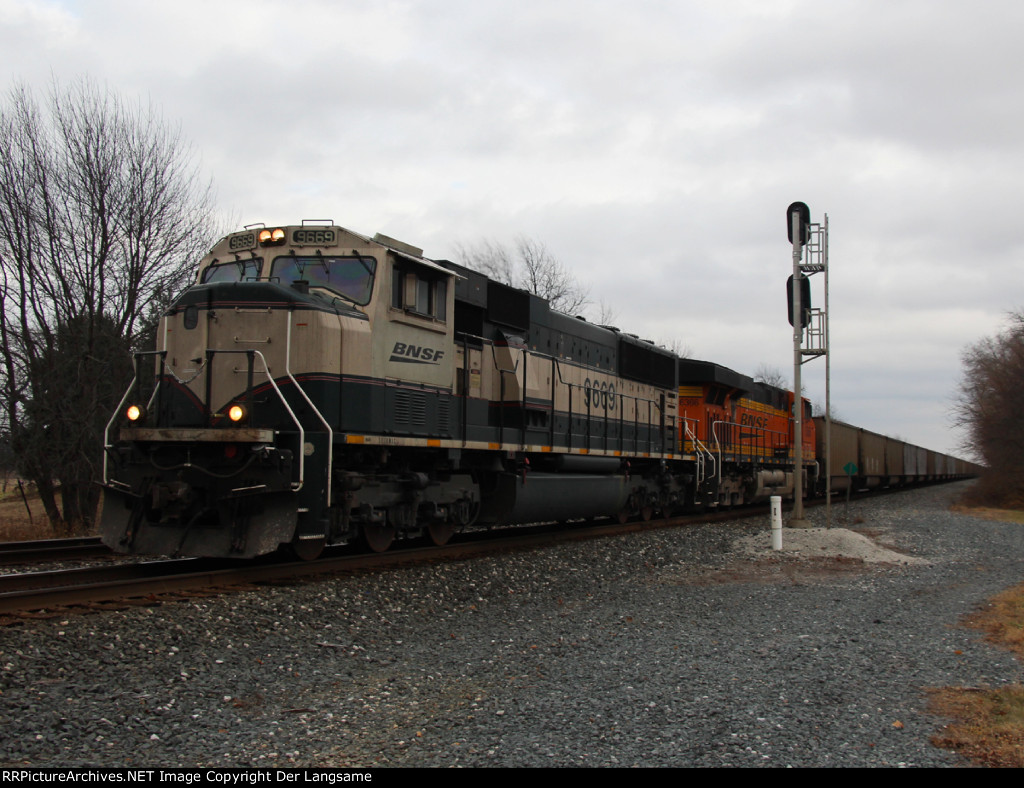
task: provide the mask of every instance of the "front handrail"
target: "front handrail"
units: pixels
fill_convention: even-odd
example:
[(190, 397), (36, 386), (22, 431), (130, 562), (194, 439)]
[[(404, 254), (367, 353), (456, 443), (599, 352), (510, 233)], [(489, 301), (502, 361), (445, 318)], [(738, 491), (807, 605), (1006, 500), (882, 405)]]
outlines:
[[(134, 354), (134, 367), (133, 378), (108, 422), (104, 431), (104, 445), (102, 478), (104, 484), (110, 484), (109, 471), (109, 451), (115, 447), (110, 441), (110, 431), (121, 415), (124, 407), (139, 378), (139, 360), (143, 356), (157, 355), (161, 357), (161, 369), (168, 351), (142, 351)], [(159, 381), (148, 401), (150, 405), (159, 387)]]
[[(291, 337), (292, 321), (289, 319), (286, 343), (287, 350), (286, 355), (285, 372), (312, 411), (324, 426), (328, 434), (327, 459), (326, 506), (330, 508), (333, 474), (333, 457), (334, 453), (333, 430), (328, 422), (293, 375), (290, 368), (291, 354)], [(305, 454), (304, 447), (304, 441), (300, 445), (300, 453), (304, 459)]]
[[(250, 349), (207, 349), (206, 356), (208, 363), (208, 376), (212, 370), (212, 358), (220, 354), (246, 354), (250, 360), (249, 367), (253, 372), (252, 358), (259, 357), (263, 367), (262, 371), (298, 431), (299, 442), (297, 455), (299, 459), (298, 480), (291, 483), (293, 491), (297, 492), (304, 487), (305, 453), (303, 449), (305, 444), (305, 430), (294, 411), (287, 401), (271, 374), (265, 357), (261, 351)], [(115, 447), (110, 440), (110, 431), (120, 419), (121, 411), (139, 380), (139, 361), (143, 356), (156, 355), (161, 357), (161, 374), (165, 368), (163, 361), (166, 356), (166, 351), (143, 351), (135, 354), (136, 362), (136, 369), (133, 379), (108, 423), (104, 433), (104, 449), (103, 478), (104, 484), (110, 484), (109, 467), (109, 451)], [(307, 403), (311, 404), (308, 397), (289, 372), (288, 375)], [(151, 402), (160, 384), (159, 378), (149, 401)], [(314, 407), (314, 411), (322, 421), (322, 415)], [(204, 405), (209, 411), (209, 401)], [(249, 392), (253, 389), (250, 380)]]
[(702, 484), (707, 477), (706, 465), (709, 461), (713, 468), (712, 472), (721, 483), (721, 467), (720, 456), (717, 460), (714, 453), (709, 450), (697, 436), (695, 431), (691, 426), (691, 422), (696, 423), (696, 419), (691, 419), (684, 416), (682, 420), (684, 429), (684, 441), (690, 441), (693, 447), (697, 464), (697, 485)]

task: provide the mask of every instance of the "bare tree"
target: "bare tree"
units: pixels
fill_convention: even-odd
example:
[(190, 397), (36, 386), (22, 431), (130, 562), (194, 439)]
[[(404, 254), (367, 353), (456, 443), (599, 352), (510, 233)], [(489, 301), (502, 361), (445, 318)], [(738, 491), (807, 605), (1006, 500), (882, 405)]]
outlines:
[(660, 339), (655, 343), (666, 348), (680, 358), (686, 359), (692, 357), (692, 350), (690, 346), (682, 340), (677, 337), (665, 339)]
[[(826, 414), (826, 408), (823, 400), (817, 398), (811, 401), (812, 415), (816, 417), (824, 417)], [(831, 419), (834, 421), (845, 421), (842, 413), (833, 403), (830, 410)], [(900, 440), (906, 440), (898, 436), (894, 435), (890, 437)]]
[(549, 251), (543, 243), (521, 237), (517, 241), (517, 250), (527, 289), (547, 299), (554, 309), (570, 314), (576, 314), (589, 304), (589, 291)]
[(954, 401), (954, 420), (966, 432), (961, 448), (988, 467), (972, 493), (980, 502), (1024, 509), (1024, 420), (1019, 416), (1024, 410), (1024, 310), (1009, 315), (1009, 327), (994, 337), (986, 338), (967, 348), (962, 355), (963, 375)]
[(617, 310), (608, 302), (601, 298), (596, 305), (596, 314), (594, 320), (598, 325), (605, 326), (610, 326), (614, 325), (617, 315)]
[(456, 252), (461, 264), (479, 271), (498, 281), (523, 289), (547, 299), (552, 308), (568, 314), (577, 314), (589, 304), (589, 292), (547, 248), (543, 243), (520, 236), (516, 241), (514, 252), (510, 252), (507, 247), (492, 241), (484, 240), (470, 247), (458, 246)]
[(5, 495), (8, 489), (8, 485), (16, 470), (16, 458), (10, 444), (10, 440), (6, 434), (0, 432), (0, 496)]
[(0, 348), (3, 352), (0, 384), (3, 400), (2, 424), (26, 475), (38, 485), (51, 524), (59, 533), (89, 529), (98, 504), (97, 470), (102, 454), (102, 429), (130, 375), (129, 348), (158, 304), (183, 285), (212, 236), (212, 187), (200, 179), (190, 147), (152, 108), (125, 101), (87, 79), (66, 88), (55, 83), (42, 107), (26, 86), (13, 87), (0, 111)]
[(789, 387), (788, 379), (782, 371), (777, 367), (764, 363), (760, 363), (755, 371), (753, 377), (755, 381), (779, 388), (785, 389)]
[(508, 248), (494, 241), (484, 239), (468, 247), (461, 244), (456, 246), (456, 255), (460, 263), (480, 272), (497, 281), (515, 286), (517, 279), (514, 262)]

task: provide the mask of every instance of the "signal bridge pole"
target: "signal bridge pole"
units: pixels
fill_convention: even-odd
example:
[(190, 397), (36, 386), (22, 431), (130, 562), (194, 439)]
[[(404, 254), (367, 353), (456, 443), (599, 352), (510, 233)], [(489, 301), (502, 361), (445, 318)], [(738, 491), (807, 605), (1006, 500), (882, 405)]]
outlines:
[(812, 309), (802, 352), (805, 363), (819, 357), (825, 357), (825, 432), (823, 443), (825, 450), (825, 458), (818, 458), (819, 467), (824, 469), (826, 500), (826, 527), (831, 527), (831, 410), (830, 389), (831, 375), (830, 364), (831, 358), (830, 345), (829, 302), (830, 294), (828, 256), (828, 215), (825, 213), (822, 223), (811, 223), (809, 238), (806, 248), (806, 261), (802, 265), (802, 270), (807, 276), (822, 275), (824, 296), (823, 309)]

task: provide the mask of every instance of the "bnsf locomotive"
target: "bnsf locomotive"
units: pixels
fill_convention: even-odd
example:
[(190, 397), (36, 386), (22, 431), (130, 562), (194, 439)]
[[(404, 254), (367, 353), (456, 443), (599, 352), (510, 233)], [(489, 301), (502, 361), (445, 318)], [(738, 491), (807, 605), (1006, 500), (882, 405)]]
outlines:
[[(136, 376), (106, 432), (102, 539), (115, 550), (134, 553), (250, 557), (286, 548), (302, 558), (313, 558), (327, 545), (362, 539), (374, 550), (385, 550), (394, 539), (428, 535), (438, 545), (462, 528), (609, 516), (649, 518), (653, 512), (736, 504), (793, 491), (793, 395), (710, 363), (687, 360), (640, 338), (550, 310), (545, 300), (450, 262), (426, 259), (419, 249), (380, 235), (370, 238), (331, 224), (305, 223), (300, 226), (248, 228), (222, 238), (200, 264), (197, 282), (175, 301), (160, 321), (157, 350), (136, 354)], [(802, 401), (806, 490), (819, 484), (814, 422)]]

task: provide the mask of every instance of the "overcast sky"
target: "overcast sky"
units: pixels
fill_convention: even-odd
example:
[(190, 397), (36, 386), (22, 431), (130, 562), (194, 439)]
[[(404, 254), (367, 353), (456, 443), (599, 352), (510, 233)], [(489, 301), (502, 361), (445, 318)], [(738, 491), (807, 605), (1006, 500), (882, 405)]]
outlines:
[[(126, 97), (151, 101), (191, 139), (217, 189), (224, 216), (240, 224), (324, 218), (368, 235), (378, 231), (423, 248), (430, 258), (455, 257), (457, 247), (485, 239), (511, 244), (518, 235), (541, 241), (614, 311), (617, 326), (751, 375), (763, 363), (792, 375), (792, 337), (785, 315), (784, 284), (793, 263), (785, 232), (785, 208), (802, 199), (818, 223), (828, 214), (830, 234), (833, 405), (846, 421), (948, 452), (959, 442), (948, 415), (965, 346), (1000, 329), (1009, 310), (1024, 307), (1024, 239), (1022, 233), (1024, 4), (1018, 0), (713, 0), (446, 0), (232, 1), (0, 0), (0, 73), (43, 94), (51, 82), (87, 75)], [(824, 362), (803, 366), (807, 395), (824, 401)]]

